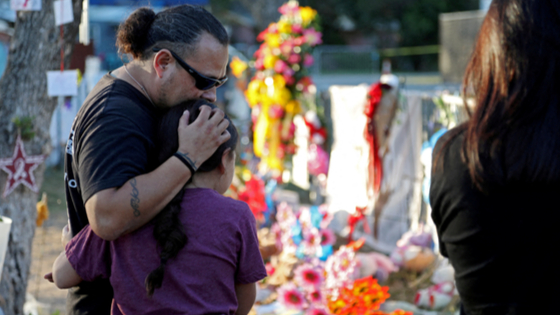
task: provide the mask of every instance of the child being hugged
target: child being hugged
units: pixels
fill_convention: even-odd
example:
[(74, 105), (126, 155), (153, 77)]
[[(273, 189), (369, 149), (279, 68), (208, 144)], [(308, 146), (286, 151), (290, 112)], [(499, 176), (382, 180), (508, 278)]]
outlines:
[[(99, 278), (108, 278), (114, 289), (112, 314), (248, 314), (255, 300), (256, 292), (256, 282), (266, 277), (266, 271), (259, 251), (255, 219), (247, 204), (222, 196), (230, 185), (234, 174), (235, 152), (238, 136), (236, 129), (228, 117), (228, 131), (231, 135), (230, 140), (220, 146), (214, 154), (200, 166), (186, 186), (150, 223), (139, 229), (110, 242), (97, 237), (88, 225), (70, 241), (53, 265), (53, 279), (58, 288), (68, 288), (76, 285), (83, 280), (90, 281)], [(171, 108), (160, 121), (156, 137), (159, 150), (158, 161), (165, 161), (178, 151), (177, 127), (183, 111), (189, 110), (191, 124), (196, 118), (201, 105), (216, 106), (202, 100), (186, 102)], [(188, 157), (177, 158), (188, 163)]]

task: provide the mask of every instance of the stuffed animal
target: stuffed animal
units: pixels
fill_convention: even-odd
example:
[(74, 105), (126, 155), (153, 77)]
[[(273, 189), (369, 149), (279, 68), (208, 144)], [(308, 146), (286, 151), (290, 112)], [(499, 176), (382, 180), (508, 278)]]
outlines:
[(390, 257), (394, 264), (399, 267), (403, 267), (408, 270), (411, 270), (416, 272), (420, 272), (424, 270), (430, 266), (434, 262), (436, 257), (434, 253), (430, 249), (414, 245), (407, 245), (400, 247), (398, 247), (392, 252)]
[(425, 307), (434, 310), (439, 310), (443, 308), (449, 304), (452, 300), (455, 293), (455, 286), (453, 282), (450, 281), (437, 284), (425, 289), (419, 290), (415, 298), (415, 304), (420, 307)]
[(355, 254), (359, 262), (359, 278), (363, 278), (369, 276), (375, 276), (380, 282), (384, 281), (388, 278), (389, 274), (398, 270), (398, 267), (392, 262), (390, 258), (383, 254), (373, 252), (367, 253), (362, 253), (360, 252)]

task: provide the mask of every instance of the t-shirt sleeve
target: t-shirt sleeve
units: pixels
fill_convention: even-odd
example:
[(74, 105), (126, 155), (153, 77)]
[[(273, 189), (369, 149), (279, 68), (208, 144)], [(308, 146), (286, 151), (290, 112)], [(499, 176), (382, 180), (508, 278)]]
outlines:
[(242, 284), (254, 283), (266, 277), (267, 275), (263, 260), (259, 250), (259, 244), (256, 229), (256, 221), (249, 207), (244, 203), (240, 202), (242, 210), (240, 214), (239, 222), (240, 248), (238, 254), (238, 264), (235, 277), (235, 283)]
[(143, 114), (128, 115), (124, 112), (119, 112), (115, 110), (108, 110), (87, 123), (87, 126), (82, 127), (83, 131), (78, 140), (76, 153), (74, 157), (78, 166), (82, 198), (85, 202), (94, 194), (102, 190), (121, 186), (128, 180), (145, 172), (148, 166), (148, 154), (152, 144), (150, 128), (152, 128), (150, 118), (139, 116)]
[(80, 277), (85, 281), (92, 281), (99, 278), (105, 279), (110, 277), (111, 273), (111, 263), (110, 242), (104, 240), (97, 236), (87, 224), (66, 246), (66, 251), (67, 259)]

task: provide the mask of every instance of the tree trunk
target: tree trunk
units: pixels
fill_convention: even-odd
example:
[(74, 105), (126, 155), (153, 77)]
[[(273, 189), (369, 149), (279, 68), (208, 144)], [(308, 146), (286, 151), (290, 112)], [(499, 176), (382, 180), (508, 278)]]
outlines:
[(267, 28), (270, 23), (275, 22), (279, 19), (280, 15), (278, 8), (289, 0), (241, 0), (240, 2), (245, 8), (249, 10), (254, 20), (255, 20), (256, 26), (259, 32)]
[[(49, 130), (52, 115), (57, 103), (56, 97), (47, 97), (46, 71), (60, 69), (61, 44), (60, 39), (60, 26), (55, 26), (53, 7), (53, 0), (42, 0), (42, 11), (18, 12), (14, 33), (11, 41), (7, 66), (4, 74), (0, 81), (0, 158), (12, 157), (18, 131), (11, 119), (18, 117), (32, 117), (35, 135), (32, 139), (24, 140), (26, 155), (49, 154), (51, 150)], [(9, 217), (13, 220), (0, 286), (0, 306), (6, 315), (23, 314), (23, 310), (31, 261), (31, 247), (35, 229), (37, 194), (20, 184), (12, 193), (5, 198), (0, 197), (0, 214)], [(82, 4), (80, 0), (73, 0), (74, 22), (64, 25), (64, 63), (68, 66), (77, 36), (81, 15)], [(34, 175), (39, 187), (42, 183), (45, 168), (43, 164), (34, 170)], [(3, 191), (7, 180), (7, 174), (0, 170), (0, 195)]]

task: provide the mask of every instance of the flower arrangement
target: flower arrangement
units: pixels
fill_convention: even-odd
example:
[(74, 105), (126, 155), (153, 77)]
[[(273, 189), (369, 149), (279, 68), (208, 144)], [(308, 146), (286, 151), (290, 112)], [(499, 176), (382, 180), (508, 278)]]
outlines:
[(367, 277), (353, 281), (352, 287), (346, 287), (340, 290), (340, 296), (335, 300), (330, 300), (328, 303), (329, 310), (335, 315), (352, 314), (369, 314), (373, 311), (377, 311), (382, 303), (390, 296), (388, 292), (388, 287), (381, 287), (377, 282), (377, 280), (371, 277)]
[(265, 185), (263, 180), (257, 176), (251, 173), (250, 179), (245, 182), (245, 186), (238, 194), (238, 200), (246, 202), (253, 213), (255, 217), (258, 221), (263, 221), (263, 213), (268, 209), (265, 198)]
[(248, 85), (246, 92), (246, 97), (251, 108), (254, 127), (254, 153), (272, 170), (282, 171), (287, 157), (295, 153), (296, 147), (293, 142), (295, 127), (293, 120), (294, 116), (302, 112), (302, 101), (312, 88), (312, 82), (305, 70), (313, 64), (312, 49), (317, 45), (322, 43), (322, 34), (318, 31), (319, 27), (317, 12), (309, 7), (300, 7), (297, 1), (290, 1), (278, 9), (282, 15), (278, 23), (272, 23), (262, 32), (258, 35), (257, 40), (263, 42), (254, 55), (255, 59), (254, 64), (256, 74)]
[(333, 218), (326, 210), (324, 206), (301, 207), (298, 213), (294, 213), (293, 208), (284, 202), (277, 205), (276, 222), (272, 229), (277, 231), (278, 238), (284, 251), (295, 254), (296, 258), (303, 259), (319, 258), (324, 261), (332, 254), (333, 250), (332, 246), (336, 239), (334, 233), (326, 227)]

